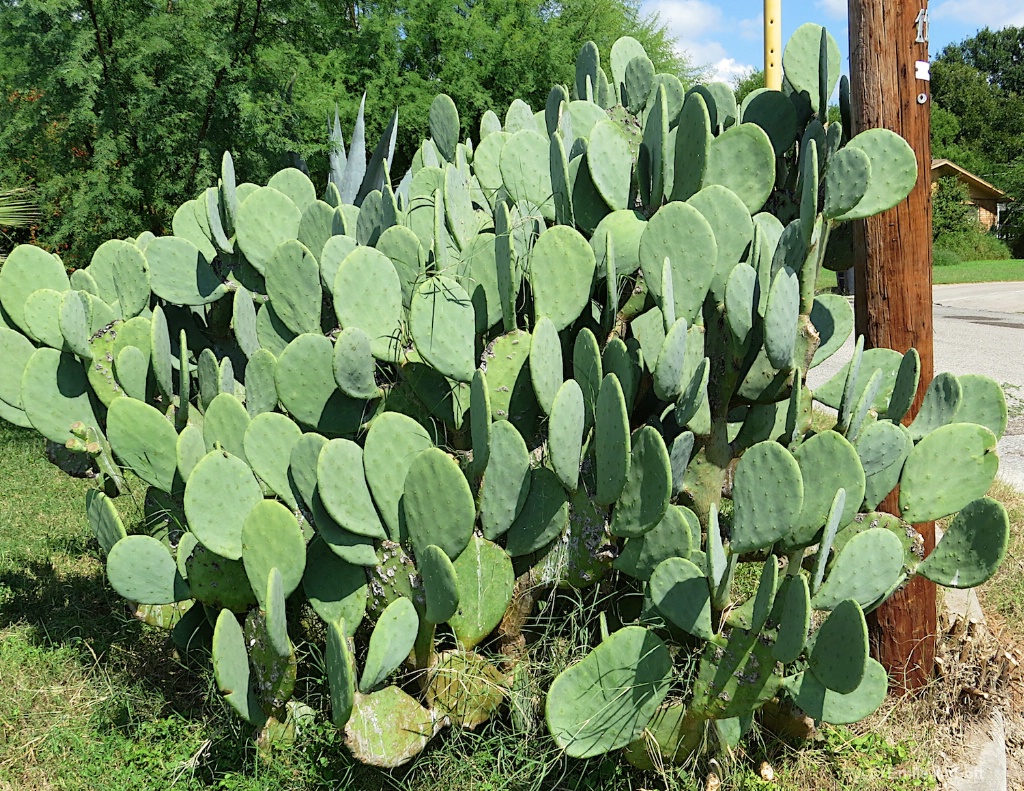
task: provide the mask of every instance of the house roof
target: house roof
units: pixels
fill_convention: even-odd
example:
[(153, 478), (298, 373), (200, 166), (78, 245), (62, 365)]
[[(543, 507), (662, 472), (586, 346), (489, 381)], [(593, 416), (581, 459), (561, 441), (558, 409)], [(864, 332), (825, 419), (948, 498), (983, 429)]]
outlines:
[(1006, 196), (1006, 193), (988, 182), (947, 159), (933, 159), (931, 167), (933, 175), (955, 175), (979, 191), (989, 195), (994, 199), (1013, 200)]

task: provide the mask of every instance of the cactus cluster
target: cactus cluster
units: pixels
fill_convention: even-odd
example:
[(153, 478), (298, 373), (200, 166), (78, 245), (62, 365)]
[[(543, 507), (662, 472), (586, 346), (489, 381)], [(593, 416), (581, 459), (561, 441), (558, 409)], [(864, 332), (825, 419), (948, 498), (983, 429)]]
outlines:
[[(241, 717), (270, 734), (310, 713), (294, 699), (299, 601), (324, 620), (332, 718), (356, 759), (391, 767), (413, 758), (445, 725), (475, 728), (511, 698), (514, 717), (540, 715), (515, 692), (534, 684), (514, 628), (544, 591), (602, 584), (642, 602), (632, 617), (601, 617), (601, 642), (545, 689), (544, 714), (552, 739), (572, 757), (619, 751), (642, 767), (735, 741), (765, 701), (787, 699), (815, 719), (839, 724), (861, 719), (882, 703), (887, 674), (869, 655), (865, 615), (916, 574), (947, 586), (975, 586), (992, 575), (1007, 549), (1007, 513), (985, 495), (997, 470), (995, 445), (1008, 420), (1001, 388), (986, 377), (939, 375), (914, 422), (901, 425), (919, 384), (918, 355), (858, 346), (849, 366), (812, 393), (806, 372), (835, 353), (854, 328), (849, 303), (813, 289), (833, 228), (897, 205), (916, 181), (915, 155), (898, 135), (874, 129), (849, 139), (849, 86), (841, 84), (844, 124), (826, 122), (827, 101), (839, 79), (837, 46), (822, 28), (805, 24), (786, 47), (784, 91), (756, 90), (740, 104), (722, 83), (685, 89), (675, 76), (657, 73), (635, 39), (616, 41), (607, 71), (593, 43), (581, 49), (573, 86), (555, 86), (539, 111), (517, 100), (503, 118), (485, 113), (476, 143), (459, 140), (462, 122), (450, 97), (438, 96), (430, 110), (430, 133), (395, 187), (389, 173), (396, 118), (367, 162), (361, 118), (349, 153), (338, 139), (325, 192), (297, 169), (282, 170), (264, 186), (237, 182), (229, 153), (219, 183), (177, 211), (171, 236), (109, 241), (70, 279), (58, 257), (32, 246), (17, 247), (0, 270), (0, 416), (93, 457), (100, 486), (87, 499), (88, 517), (106, 554), (109, 584), (151, 621), (172, 625), (175, 642), (208, 647), (220, 689)], [(115, 507), (123, 466), (143, 480), (171, 516), (155, 534), (128, 533)], [(873, 511), (896, 486), (906, 522), (956, 515), (938, 547), (924, 559), (904, 521)], [(812, 399), (838, 410), (835, 430), (811, 431)], [(756, 593), (744, 599), (732, 583), (745, 569), (757, 569)]]

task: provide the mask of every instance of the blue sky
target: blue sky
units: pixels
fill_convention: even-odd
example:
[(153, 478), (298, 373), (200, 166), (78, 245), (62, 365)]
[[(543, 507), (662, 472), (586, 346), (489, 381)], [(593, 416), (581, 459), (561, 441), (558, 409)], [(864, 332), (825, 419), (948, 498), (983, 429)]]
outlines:
[[(657, 13), (675, 36), (680, 48), (687, 52), (695, 63), (707, 66), (717, 79), (731, 81), (763, 63), (763, 0), (644, 0), (643, 11)], [(930, 52), (933, 57), (948, 43), (963, 40), (984, 27), (1024, 26), (1024, 0), (930, 0)], [(848, 72), (847, 54), (848, 36), (847, 0), (782, 0), (783, 41), (802, 23), (813, 22), (826, 26), (838, 41), (843, 52), (844, 72)]]

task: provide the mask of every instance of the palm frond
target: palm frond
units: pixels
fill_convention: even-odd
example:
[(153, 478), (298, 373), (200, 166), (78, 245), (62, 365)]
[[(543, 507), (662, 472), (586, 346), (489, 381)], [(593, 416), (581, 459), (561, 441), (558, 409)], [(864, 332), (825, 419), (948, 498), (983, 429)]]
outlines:
[(39, 211), (37, 203), (29, 197), (31, 193), (27, 188), (17, 188), (13, 189), (0, 191), (0, 228), (7, 227), (24, 227), (30, 225), (39, 218)]

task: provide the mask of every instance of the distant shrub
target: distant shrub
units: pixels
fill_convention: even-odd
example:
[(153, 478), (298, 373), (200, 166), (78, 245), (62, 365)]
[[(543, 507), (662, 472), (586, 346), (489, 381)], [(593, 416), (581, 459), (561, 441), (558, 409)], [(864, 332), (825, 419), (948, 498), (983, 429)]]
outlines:
[(934, 249), (943, 249), (956, 255), (960, 261), (993, 260), (1009, 260), (1012, 256), (1007, 244), (993, 235), (977, 231), (963, 231), (942, 234), (935, 239)]
[(962, 259), (953, 251), (943, 247), (935, 246), (933, 249), (933, 266), (937, 267), (946, 266), (952, 266), (962, 263)]

